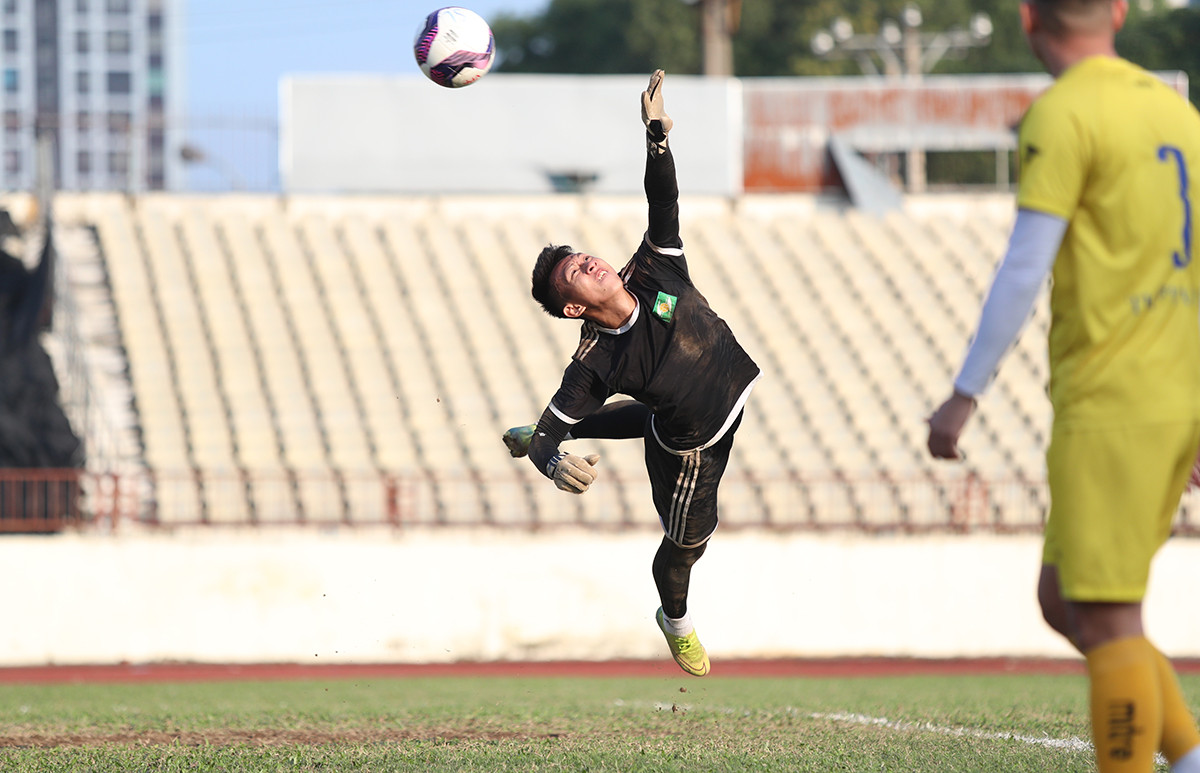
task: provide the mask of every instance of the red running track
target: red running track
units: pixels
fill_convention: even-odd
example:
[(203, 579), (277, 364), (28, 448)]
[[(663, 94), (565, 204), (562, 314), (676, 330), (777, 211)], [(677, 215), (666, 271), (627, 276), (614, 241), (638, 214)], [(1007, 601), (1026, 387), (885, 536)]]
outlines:
[[(510, 662), (462, 662), (438, 664), (351, 664), (277, 663), (233, 664), (163, 662), (140, 664), (55, 665), (0, 668), (0, 684), (125, 683), (382, 678), (473, 677), (676, 677), (680, 672), (671, 660), (653, 660)], [(836, 659), (732, 659), (715, 661), (712, 677), (782, 677), (843, 678), (918, 675), (993, 674), (1085, 674), (1082, 660), (1007, 658), (932, 659), (884, 658), (840, 658)], [(1184, 660), (1174, 662), (1180, 672), (1200, 672), (1200, 660)]]
[[(0, 668), (0, 684), (145, 683), (224, 681), (463, 677), (678, 677), (679, 671), (671, 660), (648, 660), (509, 662), (464, 662), (429, 664), (376, 663), (372, 664), (259, 663), (249, 664), (186, 663), (171, 662), (138, 664), (55, 665)], [(731, 677), (785, 678), (789, 677), (830, 678), (882, 677), (914, 675), (1085, 674), (1082, 659), (990, 658), (939, 659), (879, 658), (797, 659), (732, 659), (715, 661), (712, 678)], [(1200, 659), (1173, 660), (1179, 673), (1200, 673)]]

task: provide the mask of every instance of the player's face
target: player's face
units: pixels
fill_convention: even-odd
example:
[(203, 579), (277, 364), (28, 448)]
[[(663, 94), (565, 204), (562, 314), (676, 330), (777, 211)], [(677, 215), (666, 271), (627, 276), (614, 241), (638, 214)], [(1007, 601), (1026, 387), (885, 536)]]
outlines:
[(570, 317), (578, 317), (588, 308), (601, 305), (609, 298), (624, 289), (624, 285), (618, 273), (605, 260), (582, 253), (575, 253), (561, 260), (554, 270), (554, 284), (564, 303), (564, 312)]

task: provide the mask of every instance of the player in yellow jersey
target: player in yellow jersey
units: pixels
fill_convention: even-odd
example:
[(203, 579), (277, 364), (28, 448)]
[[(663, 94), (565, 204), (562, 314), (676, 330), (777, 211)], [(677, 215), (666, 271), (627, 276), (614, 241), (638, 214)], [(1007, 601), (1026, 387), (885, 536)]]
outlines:
[(1052, 275), (1049, 391), (1055, 415), (1046, 459), (1051, 498), (1038, 594), (1045, 619), (1086, 656), (1091, 691), (1090, 708), (1099, 771), (1153, 771), (1155, 752), (1161, 749), (1177, 773), (1200, 771), (1200, 737), (1169, 661), (1144, 637), (1141, 607), (1153, 556), (1166, 539), (1200, 443), (1200, 270), (1195, 223), (1200, 202), (1200, 112), (1152, 75), (1117, 56), (1113, 40), (1127, 13), (1126, 0), (1025, 0), (1019, 10), (1030, 48), (1057, 81), (1029, 108), (1019, 132), (1021, 164), (1017, 217), (1007, 250), (985, 299), (979, 324), (949, 398), (930, 416), (928, 446), (934, 457), (957, 459), (959, 438), (1005, 352), (1017, 338), (1048, 275)]

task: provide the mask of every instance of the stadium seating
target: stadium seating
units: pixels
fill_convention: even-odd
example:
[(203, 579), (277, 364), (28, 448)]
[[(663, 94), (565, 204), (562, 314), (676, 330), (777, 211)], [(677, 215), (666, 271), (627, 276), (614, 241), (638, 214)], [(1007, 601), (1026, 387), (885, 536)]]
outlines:
[[(640, 199), (590, 196), (373, 198), (61, 194), (57, 225), (84, 246), (62, 255), (68, 272), (80, 270), (89, 248), (104, 258), (146, 468), (156, 482), (153, 512), (163, 522), (391, 521), (438, 524), (654, 526), (639, 442), (579, 442), (601, 450), (608, 485), (575, 499), (554, 491), (527, 462), (510, 460), (498, 438), (505, 428), (537, 419), (575, 346), (577, 326), (545, 315), (528, 295), (528, 270), (547, 243), (567, 243), (622, 265), (643, 236), (646, 205)], [(975, 324), (982, 295), (1003, 249), (1012, 211), (1008, 197), (928, 196), (880, 218), (815, 198), (683, 199), (683, 240), (694, 280), (765, 370), (742, 423), (724, 496), (725, 524), (775, 527), (968, 528), (1002, 519), (1010, 527), (1035, 527), (1046, 510), (1041, 453), (1047, 432), (1044, 298), (963, 441), (971, 457), (965, 465), (934, 463), (924, 450), (926, 414), (944, 397)]]

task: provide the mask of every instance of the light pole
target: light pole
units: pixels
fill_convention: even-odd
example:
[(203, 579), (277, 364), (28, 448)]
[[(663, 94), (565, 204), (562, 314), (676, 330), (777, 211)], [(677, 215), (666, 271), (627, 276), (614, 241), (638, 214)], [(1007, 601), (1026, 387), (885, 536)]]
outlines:
[(732, 36), (738, 29), (741, 11), (741, 0), (681, 0), (688, 5), (699, 5), (701, 17), (702, 71), (705, 76), (731, 76), (733, 72)]
[[(990, 18), (985, 12), (977, 12), (970, 19), (967, 27), (937, 32), (922, 32), (923, 18), (919, 5), (910, 2), (903, 9), (899, 22), (888, 20), (881, 25), (878, 32), (870, 34), (856, 34), (849, 20), (839, 16), (825, 29), (815, 34), (811, 41), (812, 52), (822, 59), (853, 57), (867, 76), (881, 75), (876, 59), (882, 64), (884, 76), (890, 79), (903, 79), (916, 84), (946, 56), (963, 56), (968, 49), (983, 46), (990, 42), (993, 26)], [(924, 192), (926, 185), (924, 149), (915, 145), (907, 151), (907, 186), (910, 192)]]

